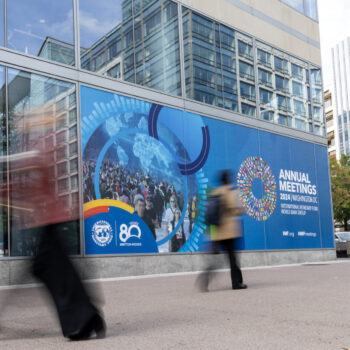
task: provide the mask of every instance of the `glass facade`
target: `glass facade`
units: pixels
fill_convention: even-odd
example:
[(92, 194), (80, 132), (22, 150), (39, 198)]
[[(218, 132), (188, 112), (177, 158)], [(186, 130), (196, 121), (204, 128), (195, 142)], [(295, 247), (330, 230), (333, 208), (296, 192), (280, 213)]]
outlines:
[(317, 21), (318, 19), (317, 0), (280, 0), (284, 3), (292, 7), (298, 11), (311, 18)]
[(235, 31), (187, 9), (183, 9), (183, 29), (184, 51), (185, 77), (186, 97), (201, 102), (224, 108), (231, 110), (238, 111), (237, 67)]
[[(105, 0), (98, 2), (87, 0), (79, 0), (77, 33), (80, 44), (80, 57), (75, 57), (74, 18), (73, 0), (63, 0), (56, 4), (42, 0), (22, 2), (18, 0), (5, 1), (7, 6), (0, 0), (0, 14), (2, 21), (0, 32), (0, 45), (19, 52), (71, 66), (77, 64), (77, 68), (112, 78), (117, 79), (239, 113), (243, 117), (256, 118), (317, 135), (325, 136), (321, 71), (318, 67), (279, 50), (257, 39), (169, 0)], [(37, 135), (25, 135), (19, 123), (40, 113), (54, 115), (48, 131), (40, 131), (48, 148), (54, 147), (51, 164), (54, 177), (55, 188), (65, 207), (71, 211), (79, 211), (79, 182), (77, 102), (74, 84), (16, 69), (0, 67), (1, 139), (0, 149), (2, 160), (0, 167), (4, 186), (14, 179), (7, 178), (8, 157), (24, 151), (25, 140)], [(33, 254), (32, 245), (35, 241), (35, 233), (28, 230), (25, 234), (15, 228), (19, 215), (14, 210), (8, 211), (14, 199), (5, 197), (1, 208), (0, 243), (0, 255), (24, 256)], [(302, 12), (313, 18), (317, 16), (316, 1), (301, 0), (292, 3)], [(73, 222), (68, 240), (73, 254), (79, 253), (79, 223)], [(7, 25), (6, 32), (4, 26), (4, 9), (6, 7)], [(341, 117), (340, 129), (349, 121)], [(349, 136), (344, 131), (344, 142)], [(23, 9), (20, 16), (18, 10), (19, 6)]]
[(29, 0), (25, 1), (17, 0), (6, 1), (7, 17), (7, 47), (14, 50), (69, 65), (75, 65), (74, 37), (73, 0), (63, 0), (56, 2), (41, 0)]
[[(69, 154), (67, 149), (74, 145), (77, 149), (77, 118), (69, 118), (73, 110), (76, 117), (75, 84), (65, 82), (55, 79), (7, 67), (8, 113), (2, 113), (3, 129), (2, 137), (8, 141), (8, 150), (2, 149), (3, 158), (9, 169), (8, 178), (3, 182), (3, 193), (9, 193), (8, 214), (3, 212), (2, 231), (3, 236), (11, 233), (8, 240), (3, 238), (3, 251), (5, 255), (9, 250), (11, 256), (24, 256), (33, 255), (33, 251), (39, 232), (35, 223), (29, 225), (25, 218), (26, 212), (31, 210), (25, 199), (26, 190), (38, 176), (36, 172), (28, 172), (25, 167), (18, 168), (14, 160), (22, 154), (29, 154), (32, 149), (41, 148), (47, 155), (47, 168), (49, 169), (50, 183), (56, 196), (57, 200), (69, 217), (79, 217), (79, 205), (75, 198), (78, 194), (77, 182), (78, 172), (78, 152)], [(65, 240), (71, 254), (78, 254), (80, 250), (79, 237), (79, 222), (75, 220), (67, 223), (68, 228), (65, 234)], [(3, 147), (6, 142), (2, 142)]]
[[(178, 19), (178, 7), (175, 2), (164, 0), (143, 1), (137, 0), (105, 1), (106, 8), (101, 12), (101, 3), (81, 1), (79, 15), (81, 46), (81, 67), (87, 70), (176, 95), (181, 95), (180, 63)], [(94, 31), (90, 24), (89, 19), (93, 19), (98, 27), (99, 31)]]
[(6, 108), (5, 101), (6, 97), (5, 88), (5, 70), (3, 66), (0, 66), (0, 84), (1, 88), (0, 93), (0, 116), (1, 120), (0, 125), (0, 154), (1, 160), (0, 164), (1, 180), (1, 202), (0, 213), (1, 217), (0, 224), (0, 256), (7, 256), (9, 252), (8, 249), (8, 199), (6, 195), (7, 173), (7, 134), (6, 130), (7, 130)]
[[(313, 67), (308, 63), (293, 57), (223, 24), (182, 6), (171, 0), (106, 0), (96, 2), (90, 1), (80, 1), (78, 7), (80, 52), (79, 65), (82, 69), (179, 96), (185, 91), (185, 97), (200, 102), (277, 123), (308, 132), (325, 135), (321, 73), (320, 69)], [(7, 2), (7, 47), (70, 65), (74, 65), (73, 0), (66, 0), (57, 5), (34, 1), (25, 2), (29, 13), (35, 12), (29, 21), (15, 15), (18, 0)], [(307, 0), (289, 1), (284, 2), (302, 12), (312, 14), (317, 12), (316, 1)], [(287, 113), (288, 124), (280, 117), (280, 113)], [(183, 81), (181, 81), (181, 60), (184, 68)], [(180, 57), (180, 46), (183, 42), (183, 57)]]

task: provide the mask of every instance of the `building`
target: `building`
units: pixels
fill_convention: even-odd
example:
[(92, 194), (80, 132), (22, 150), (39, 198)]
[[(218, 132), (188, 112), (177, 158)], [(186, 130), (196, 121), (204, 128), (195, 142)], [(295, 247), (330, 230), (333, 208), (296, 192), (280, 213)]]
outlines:
[[(238, 242), (243, 266), (289, 262), (327, 260), (335, 257), (324, 111), (319, 35), (316, 0), (291, 1), (287, 0), (221, 0), (216, 2), (195, 0), (108, 0), (101, 2), (44, 3), (39, 8), (35, 1), (4, 0), (6, 13), (1, 16), (7, 28), (0, 36), (0, 77), (3, 121), (1, 155), (7, 157), (22, 151), (25, 145), (20, 122), (38, 115), (55, 117), (44, 142), (55, 147), (52, 157), (52, 168), (57, 192), (67, 210), (80, 212), (80, 220), (73, 223), (66, 237), (71, 250), (84, 268), (86, 261), (103, 261), (104, 270), (86, 271), (86, 277), (129, 275), (198, 270), (203, 266), (207, 228), (204, 220), (207, 196), (216, 184), (216, 171), (228, 167), (235, 171), (242, 204), (248, 213), (243, 219), (245, 234)], [(37, 233), (16, 231), (12, 228), (15, 217), (9, 197), (3, 207), (0, 237), (3, 247), (2, 266), (8, 271), (24, 257), (32, 254)], [(143, 213), (143, 203), (137, 200), (138, 194), (152, 201), (157, 216), (150, 221)], [(14, 283), (9, 272), (0, 283)]]
[(324, 95), (324, 104), (326, 121), (326, 125), (328, 144), (328, 152), (329, 158), (336, 158), (337, 154), (336, 139), (337, 130), (335, 126), (335, 122), (333, 110), (333, 106), (332, 89), (330, 88), (325, 90)]
[(333, 78), (333, 86), (334, 91), (333, 102), (335, 131), (336, 153), (337, 159), (340, 159), (342, 154), (350, 154), (349, 127), (349, 122), (350, 114), (349, 116), (350, 107), (349, 103), (350, 93), (348, 86), (350, 82), (350, 38), (348, 37), (335, 46), (332, 50)]

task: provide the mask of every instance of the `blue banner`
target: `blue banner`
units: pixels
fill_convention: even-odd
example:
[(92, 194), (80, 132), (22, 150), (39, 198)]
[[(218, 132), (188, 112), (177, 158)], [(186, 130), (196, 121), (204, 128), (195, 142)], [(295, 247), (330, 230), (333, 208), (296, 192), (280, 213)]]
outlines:
[(217, 178), (218, 170), (231, 169), (235, 174), (235, 186), (239, 189), (241, 203), (247, 214), (241, 218), (245, 235), (239, 240), (238, 248), (244, 250), (321, 248), (334, 247), (327, 151), (326, 147), (223, 121), (83, 86), (81, 90), (83, 171), (84, 185), (85, 242), (87, 254), (151, 253), (205, 251), (208, 230), (204, 219), (208, 194), (218, 185)]

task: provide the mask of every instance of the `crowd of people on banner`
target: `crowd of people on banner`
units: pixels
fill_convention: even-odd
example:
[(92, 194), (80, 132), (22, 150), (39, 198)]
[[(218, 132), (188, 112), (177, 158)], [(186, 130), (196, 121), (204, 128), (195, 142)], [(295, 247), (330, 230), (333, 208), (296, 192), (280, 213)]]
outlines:
[[(185, 212), (185, 223), (179, 224), (181, 214), (184, 208), (184, 197), (182, 192), (176, 189), (174, 185), (163, 179), (154, 179), (148, 174), (141, 171), (137, 171), (133, 173), (126, 167), (111, 161), (106, 161), (101, 164), (99, 175), (100, 198), (118, 200), (134, 207), (136, 212), (148, 226), (153, 235), (156, 240), (160, 239), (160, 232), (157, 228), (162, 228), (163, 237), (168, 235), (178, 226), (176, 233), (172, 238), (169, 250), (174, 252), (178, 251), (185, 242), (192, 229), (197, 215), (198, 205), (197, 196), (192, 196), (189, 200)], [(85, 203), (96, 199), (94, 184), (95, 162), (91, 161), (86, 161), (83, 166), (84, 188), (84, 201)]]

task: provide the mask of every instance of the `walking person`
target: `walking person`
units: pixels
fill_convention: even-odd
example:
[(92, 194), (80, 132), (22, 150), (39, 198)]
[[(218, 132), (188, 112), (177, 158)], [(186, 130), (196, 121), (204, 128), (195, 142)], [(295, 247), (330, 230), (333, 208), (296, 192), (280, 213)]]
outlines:
[[(45, 146), (45, 137), (50, 136), (55, 117), (48, 115), (42, 118), (44, 114), (38, 111), (37, 115), (32, 113), (30, 118), (15, 125), (14, 133), (22, 137), (24, 141), (7, 160), (10, 164), (8, 176), (9, 182), (9, 192), (1, 199), (8, 198), (12, 215), (12, 228), (21, 232), (24, 236), (29, 232), (36, 232), (36, 242), (33, 247), (32, 272), (37, 279), (44, 284), (53, 300), (64, 336), (72, 340), (85, 340), (94, 335), (98, 338), (104, 338), (106, 331), (106, 326), (101, 311), (95, 304), (82, 282), (78, 272), (68, 255), (65, 239), (69, 234), (71, 224), (77, 221), (79, 217), (79, 208), (69, 208), (58, 194), (55, 184), (56, 179), (51, 167), (54, 148)], [(17, 203), (26, 203), (21, 206)], [(57, 150), (60, 145), (56, 145)]]
[[(246, 289), (247, 285), (243, 283), (242, 271), (238, 265), (235, 250), (235, 240), (242, 236), (241, 223), (238, 216), (243, 215), (244, 211), (240, 204), (239, 194), (237, 190), (234, 190), (230, 182), (233, 177), (230, 171), (226, 170), (220, 173), (219, 178), (221, 186), (214, 190), (211, 195), (219, 197), (219, 208), (220, 216), (218, 225), (215, 227), (211, 227), (211, 237), (214, 253), (218, 252), (220, 247), (224, 249), (229, 257), (231, 277), (232, 289)], [(203, 291), (208, 290), (209, 276), (214, 267), (213, 265), (209, 265), (204, 273), (199, 276), (198, 281), (199, 286)]]

